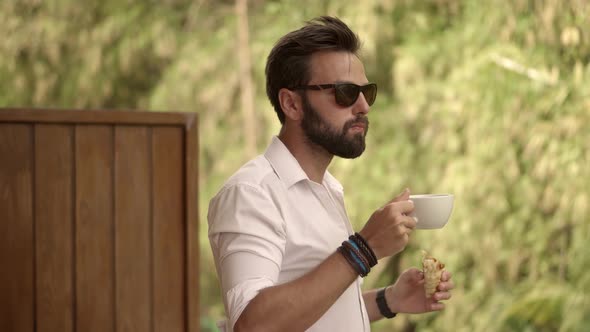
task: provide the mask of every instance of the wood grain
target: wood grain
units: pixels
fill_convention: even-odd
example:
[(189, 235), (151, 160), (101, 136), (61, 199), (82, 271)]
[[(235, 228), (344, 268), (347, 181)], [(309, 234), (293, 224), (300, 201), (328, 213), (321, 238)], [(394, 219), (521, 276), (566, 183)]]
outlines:
[(73, 126), (61, 125), (42, 125), (35, 125), (35, 206), (36, 226), (35, 230), (36, 248), (36, 268), (37, 308), (36, 315), (38, 332), (44, 332), (61, 331), (66, 332), (73, 331), (74, 318), (73, 313), (74, 300), (73, 296), (73, 242), (74, 238), (73, 223)]
[(199, 230), (198, 206), (199, 202), (198, 192), (199, 144), (198, 128), (196, 118), (187, 128), (185, 135), (185, 164), (186, 162), (184, 185), (186, 189), (185, 200), (186, 221), (185, 222), (186, 251), (187, 281), (187, 320), (188, 331), (192, 332), (196, 332), (200, 331), (199, 320)]
[(30, 332), (45, 331), (145, 331), (152, 332), (199, 331), (198, 154), (199, 147), (196, 113), (166, 113), (129, 111), (18, 109), (0, 108), (0, 267), (0, 331)]
[(9, 108), (0, 108), (0, 121), (7, 122), (24, 122), (47, 123), (78, 124), (100, 124), (111, 125), (115, 124), (120, 125), (126, 124), (131, 125), (171, 125), (182, 126), (191, 123), (195, 115), (191, 113), (167, 112), (145, 112), (130, 110), (71, 110), (49, 109), (31, 109)]
[(76, 236), (76, 257), (75, 261), (76, 269), (76, 331), (96, 332), (111, 331), (115, 329), (114, 240), (113, 205), (113, 132), (112, 126), (77, 125), (75, 134), (76, 140), (75, 152), (76, 156), (75, 170), (76, 174)]
[(34, 325), (34, 299), (35, 295), (34, 282), (34, 231), (33, 200), (33, 130), (31, 125), (17, 124), (0, 124), (0, 158), (1, 162), (0, 175), (0, 265), (2, 269), (0, 273), (0, 331), (23, 332), (33, 331)]
[(117, 126), (115, 130), (115, 226), (116, 292), (117, 332), (128, 331), (151, 331), (151, 319), (152, 287), (150, 274), (151, 270), (151, 172), (151, 162), (149, 144), (149, 129), (144, 127)]
[(184, 170), (177, 165), (184, 165), (183, 151), (184, 147), (183, 129), (168, 127), (153, 127), (152, 153), (154, 194), (153, 201), (153, 212), (154, 224), (153, 229), (154, 249), (154, 332), (166, 332), (185, 331), (185, 293), (185, 237), (183, 187), (183, 178)]

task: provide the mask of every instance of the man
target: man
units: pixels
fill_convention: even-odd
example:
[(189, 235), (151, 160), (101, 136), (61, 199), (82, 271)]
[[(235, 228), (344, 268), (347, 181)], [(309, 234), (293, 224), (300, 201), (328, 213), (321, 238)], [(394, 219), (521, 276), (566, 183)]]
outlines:
[(334, 155), (345, 158), (357, 158), (364, 150), (368, 125), (367, 114), (376, 97), (376, 85), (368, 83), (363, 65), (357, 55), (359, 44), (357, 36), (338, 18), (320, 17), (281, 38), (270, 53), (266, 67), (267, 93), (282, 125), (279, 135), (274, 138), (264, 154), (250, 161), (228, 180), (210, 203), (208, 215), (210, 241), (222, 290), (227, 317), (225, 329), (239, 331), (370, 331), (370, 322), (398, 313), (420, 313), (444, 309), (439, 301), (449, 299), (453, 285), (448, 272), (443, 273), (438, 289), (432, 298), (425, 298), (421, 271), (414, 268), (403, 272), (394, 285), (384, 289), (361, 292), (361, 279), (380, 258), (394, 255), (403, 250), (416, 223), (415, 219), (408, 216), (413, 210), (408, 189), (373, 213), (359, 233), (354, 233), (345, 211), (342, 185), (326, 170)]

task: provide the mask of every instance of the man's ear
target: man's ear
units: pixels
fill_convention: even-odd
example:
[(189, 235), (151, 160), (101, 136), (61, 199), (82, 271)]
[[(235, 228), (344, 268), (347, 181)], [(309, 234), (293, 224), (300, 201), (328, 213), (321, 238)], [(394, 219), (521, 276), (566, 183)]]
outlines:
[(301, 96), (297, 92), (283, 88), (279, 90), (278, 96), (280, 104), (283, 111), (286, 117), (292, 120), (298, 121), (303, 118), (303, 110)]

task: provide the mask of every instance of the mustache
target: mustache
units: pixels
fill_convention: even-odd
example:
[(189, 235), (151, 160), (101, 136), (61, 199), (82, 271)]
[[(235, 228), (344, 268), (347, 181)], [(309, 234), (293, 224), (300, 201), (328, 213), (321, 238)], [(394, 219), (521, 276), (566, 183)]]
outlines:
[(363, 124), (367, 129), (369, 125), (369, 121), (367, 117), (365, 116), (358, 116), (357, 118), (347, 121), (344, 126), (344, 130), (345, 132), (353, 126), (355, 125), (362, 124)]

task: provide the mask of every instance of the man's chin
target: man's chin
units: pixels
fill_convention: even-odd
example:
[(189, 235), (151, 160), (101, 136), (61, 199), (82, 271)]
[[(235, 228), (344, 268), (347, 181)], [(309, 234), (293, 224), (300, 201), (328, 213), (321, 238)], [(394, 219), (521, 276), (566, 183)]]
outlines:
[(361, 145), (357, 145), (353, 147), (350, 147), (344, 150), (338, 151), (339, 152), (334, 154), (342, 158), (349, 159), (354, 159), (361, 156), (364, 152), (366, 147), (364, 143), (364, 141)]
[(336, 155), (339, 157), (345, 159), (355, 159), (359, 157), (363, 154), (364, 150), (357, 153), (351, 154), (344, 154)]

